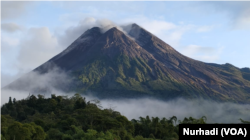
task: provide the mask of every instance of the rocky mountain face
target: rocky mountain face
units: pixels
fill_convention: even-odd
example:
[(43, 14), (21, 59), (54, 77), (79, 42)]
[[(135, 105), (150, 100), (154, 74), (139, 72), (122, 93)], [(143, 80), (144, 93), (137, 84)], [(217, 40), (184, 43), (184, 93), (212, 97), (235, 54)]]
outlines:
[[(201, 62), (182, 55), (169, 45), (136, 24), (132, 24), (127, 33), (121, 31), (114, 27), (103, 33), (100, 28), (96, 27), (88, 30), (77, 39), (65, 50), (37, 68), (32, 71), (45, 74), (57, 67), (68, 74), (73, 79), (68, 90), (80, 93), (92, 92), (90, 93), (100, 98), (125, 98), (152, 97), (166, 100), (181, 97), (190, 99), (197, 98), (202, 98), (210, 100), (223, 101), (228, 101), (242, 103), (250, 103), (250, 69), (246, 68), (240, 69), (230, 64), (221, 65)], [(25, 75), (21, 78), (7, 86), (7, 88), (16, 88), (16, 84), (25, 79)], [(62, 88), (59, 83), (58, 88)]]

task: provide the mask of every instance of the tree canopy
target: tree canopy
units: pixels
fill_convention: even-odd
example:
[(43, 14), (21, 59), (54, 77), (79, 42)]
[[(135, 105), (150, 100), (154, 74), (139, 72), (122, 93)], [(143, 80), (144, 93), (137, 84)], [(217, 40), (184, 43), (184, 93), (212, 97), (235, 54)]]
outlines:
[[(169, 119), (165, 118), (151, 117), (147, 116), (145, 117), (141, 117), (137, 120), (135, 119), (129, 120), (118, 112), (111, 109), (102, 109), (99, 101), (89, 102), (78, 93), (71, 97), (63, 96), (57, 96), (52, 94), (50, 98), (46, 98), (42, 95), (32, 95), (25, 99), (19, 100), (9, 97), (9, 102), (5, 104), (1, 107), (1, 139), (4, 140), (78, 140), (161, 140), (179, 140), (179, 125), (176, 123), (183, 124), (181, 123), (190, 124), (206, 124), (206, 117), (204, 116), (198, 119), (190, 117), (177, 121), (177, 116), (170, 117)], [(249, 122), (241, 120), (244, 124)]]

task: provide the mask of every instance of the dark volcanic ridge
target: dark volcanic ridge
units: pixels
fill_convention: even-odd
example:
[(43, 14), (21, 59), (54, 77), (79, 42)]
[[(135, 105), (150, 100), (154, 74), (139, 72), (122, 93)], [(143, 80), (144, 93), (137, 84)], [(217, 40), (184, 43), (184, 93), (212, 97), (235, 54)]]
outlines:
[[(64, 73), (67, 80), (61, 79), (60, 76), (53, 78), (60, 82), (55, 87), (64, 91), (71, 91), (81, 93), (86, 93), (90, 91), (95, 96), (102, 98), (123, 98), (152, 97), (165, 100), (181, 97), (188, 99), (201, 98), (209, 100), (222, 101), (227, 101), (241, 103), (250, 103), (250, 72), (249, 68), (240, 69), (230, 64), (221, 65), (203, 62), (192, 59), (181, 54), (163, 41), (136, 24), (132, 24), (127, 28), (123, 28), (128, 32), (124, 33), (115, 27), (110, 29), (104, 33), (101, 33), (101, 29), (97, 27), (91, 28), (84, 33), (62, 52), (32, 71), (41, 75), (47, 74), (57, 68)], [(31, 84), (35, 81), (39, 81), (39, 79), (26, 78), (31, 74), (27, 74), (7, 86), (6, 88), (22, 90), (26, 83)], [(34, 92), (45, 91), (40, 87), (29, 89)], [(54, 85), (49, 83), (47, 85)]]

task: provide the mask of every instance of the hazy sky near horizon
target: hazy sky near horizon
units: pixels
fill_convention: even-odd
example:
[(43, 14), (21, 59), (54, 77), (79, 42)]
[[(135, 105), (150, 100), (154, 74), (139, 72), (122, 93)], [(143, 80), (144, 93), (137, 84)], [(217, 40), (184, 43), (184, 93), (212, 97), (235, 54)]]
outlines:
[(131, 23), (136, 23), (169, 44), (175, 49), (181, 53), (191, 58), (205, 62), (222, 64), (229, 63), (241, 68), (250, 66), (249, 60), (250, 60), (250, 1), (236, 2), (187, 2), (183, 1), (175, 2), (168, 1), (148, 2), (139, 1), (139, 2), (128, 1), (118, 2), (113, 1), (105, 2), (93, 2), (81, 1), (75, 2), (45, 1), (11, 2), (1, 1), (1, 87), (2, 87), (24, 74), (32, 70), (47, 61), (54, 56), (59, 53), (69, 45), (81, 34), (89, 28), (99, 25), (106, 25), (110, 23), (118, 25), (123, 25)]

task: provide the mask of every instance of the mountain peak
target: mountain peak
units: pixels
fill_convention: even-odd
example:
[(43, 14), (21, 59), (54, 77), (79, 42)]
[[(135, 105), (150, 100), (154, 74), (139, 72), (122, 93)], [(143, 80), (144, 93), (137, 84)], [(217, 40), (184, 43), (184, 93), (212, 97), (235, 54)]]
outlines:
[(114, 27), (110, 29), (104, 33), (104, 37), (106, 35), (112, 35), (110, 34), (117, 35), (122, 35), (123, 34), (121, 30), (120, 32), (119, 28), (118, 30), (117, 27)]
[[(246, 102), (250, 104), (250, 68), (238, 69), (228, 64), (224, 65), (215, 65), (205, 63), (191, 59), (181, 54), (169, 45), (154, 35), (135, 23), (122, 28), (128, 33), (121, 31), (119, 27), (114, 27), (102, 34), (100, 27), (94, 27), (88, 30), (78, 38), (67, 48), (62, 52), (34, 70), (43, 74), (49, 72), (54, 66), (58, 67), (74, 77), (75, 81), (70, 85), (74, 91), (84, 92), (90, 90), (95, 92), (100, 97), (128, 97), (151, 96), (163, 99), (167, 99), (177, 97), (198, 98), (202, 98), (226, 101)], [(17, 81), (11, 85), (17, 85), (24, 82)], [(30, 81), (31, 85), (34, 82)]]
[(94, 48), (93, 53), (97, 51), (101, 51), (98, 53), (106, 55), (112, 58), (122, 54), (129, 55), (127, 56), (133, 57), (137, 56), (139, 54), (139, 50), (138, 50), (140, 47), (137, 43), (126, 35), (116, 27), (113, 27), (104, 33), (98, 40), (98, 42), (92, 47)]
[(113, 27), (108, 30), (109, 31), (117, 31), (118, 30), (117, 27)]
[(134, 23), (133, 22), (132, 27), (142, 28), (138, 25), (139, 24)]

